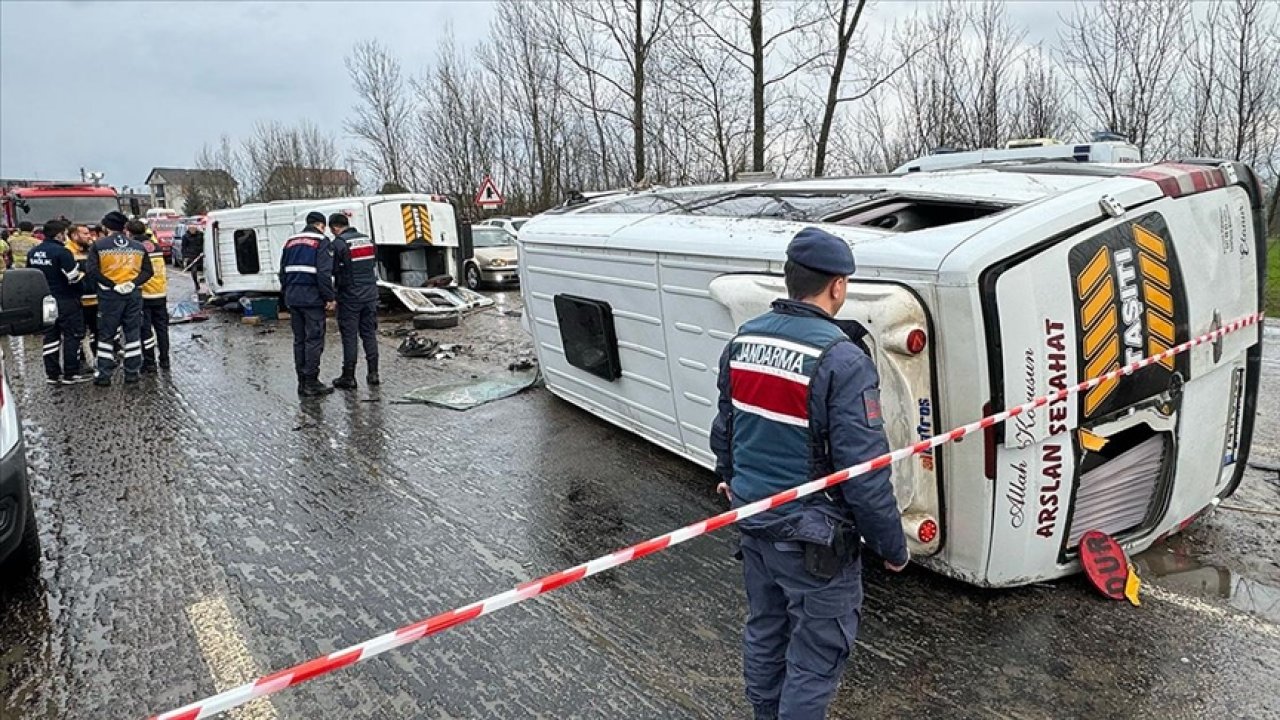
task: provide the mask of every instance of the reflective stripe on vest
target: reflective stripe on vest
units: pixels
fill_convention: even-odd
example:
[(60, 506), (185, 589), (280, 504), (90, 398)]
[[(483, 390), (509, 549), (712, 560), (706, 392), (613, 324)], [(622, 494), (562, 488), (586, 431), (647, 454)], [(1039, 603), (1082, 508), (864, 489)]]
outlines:
[(295, 285), (317, 285), (317, 263), (320, 245), (326, 236), (313, 232), (303, 232), (291, 237), (286, 241), (281, 258), (284, 277), (283, 282), (284, 286)]
[(142, 298), (147, 299), (167, 298), (167, 279), (166, 268), (163, 251), (149, 242), (148, 247), (148, 254), (153, 270), (153, 277), (142, 286)]

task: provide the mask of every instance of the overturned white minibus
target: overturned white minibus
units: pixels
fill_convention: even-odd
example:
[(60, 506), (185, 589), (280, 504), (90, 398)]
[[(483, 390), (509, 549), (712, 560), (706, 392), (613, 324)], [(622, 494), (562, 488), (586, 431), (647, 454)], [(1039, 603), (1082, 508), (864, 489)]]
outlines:
[[(521, 286), (539, 358), (550, 392), (696, 463), (713, 466), (707, 435), (715, 412), (717, 360), (737, 326), (783, 295), (784, 248), (800, 228), (818, 224), (850, 242), (858, 265), (841, 316), (863, 322), (880, 375), (886, 431), (895, 449), (1163, 350), (1261, 309), (1265, 256), (1261, 185), (1249, 167), (1236, 163), (1189, 161), (1161, 164), (1041, 163), (891, 176), (778, 182), (750, 187), (670, 189), (615, 197), (536, 217), (520, 230)], [(1142, 550), (1234, 491), (1243, 473), (1251, 442), (1260, 367), (1261, 327), (1251, 326), (1137, 373), (896, 465), (892, 478), (913, 556), (939, 572), (982, 586), (1013, 586), (1076, 572), (1079, 537), (1092, 528), (1114, 535), (1130, 552)]]
[(369, 236), (375, 246), (379, 286), (412, 311), (429, 314), (450, 313), (493, 304), (493, 300), (456, 285), (461, 263), (470, 254), (452, 206), (443, 196), (412, 194), (261, 203), (208, 213), (205, 236), (205, 273), (211, 294), (280, 293), (278, 274), (279, 262), (285, 241), (304, 228), (306, 215), (314, 210), (323, 214), (344, 213), (350, 220), (351, 226)]

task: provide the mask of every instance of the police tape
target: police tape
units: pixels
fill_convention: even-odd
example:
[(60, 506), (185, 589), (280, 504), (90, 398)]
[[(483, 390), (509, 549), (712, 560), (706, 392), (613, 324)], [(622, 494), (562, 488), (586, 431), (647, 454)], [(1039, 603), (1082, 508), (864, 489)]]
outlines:
[(573, 567), (520, 585), (503, 593), (431, 617), (363, 642), (308, 661), (171, 711), (152, 716), (151, 720), (193, 720), (209, 717), (410, 643), (646, 556), (803, 497), (826, 490), (851, 478), (875, 471), (1036, 409), (1113, 380), (1239, 330), (1262, 322), (1264, 313), (1256, 313), (1233, 321), (1215, 330), (1154, 355), (1078, 384), (1003, 411), (815, 480)]

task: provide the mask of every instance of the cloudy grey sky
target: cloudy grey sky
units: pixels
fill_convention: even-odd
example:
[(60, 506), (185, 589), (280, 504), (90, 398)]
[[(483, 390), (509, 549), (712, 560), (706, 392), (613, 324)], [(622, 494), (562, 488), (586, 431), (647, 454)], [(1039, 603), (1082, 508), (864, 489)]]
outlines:
[[(152, 166), (190, 166), (200, 147), (224, 134), (242, 138), (262, 119), (293, 123), (305, 117), (340, 136), (344, 117), (353, 98), (342, 60), (354, 41), (375, 37), (398, 52), (406, 70), (416, 74), (431, 58), (442, 27), (451, 22), (460, 45), (467, 48), (486, 36), (493, 13), (492, 1), (251, 3), (247, 2), (117, 2), (0, 0), (0, 177), (78, 179), (80, 167), (106, 173), (106, 182), (116, 186), (140, 186)], [(1010, 2), (1010, 20), (1027, 29), (1029, 42), (1053, 37), (1059, 12), (1070, 10), (1071, 2)], [(882, 2), (874, 15), (883, 23), (911, 12), (914, 2)]]
[(79, 178), (79, 167), (106, 172), (106, 182), (117, 186), (141, 184), (152, 166), (188, 167), (201, 146), (225, 133), (235, 138), (248, 134), (259, 119), (293, 123), (305, 117), (338, 134), (353, 97), (342, 60), (353, 42), (373, 36), (397, 51), (408, 70), (422, 67), (430, 58), (444, 24), (451, 21), (460, 44), (468, 45), (484, 37), (494, 10), (489, 2), (298, 3), (200, 2), (36, 2), (0, 0), (0, 177), (62, 179)]

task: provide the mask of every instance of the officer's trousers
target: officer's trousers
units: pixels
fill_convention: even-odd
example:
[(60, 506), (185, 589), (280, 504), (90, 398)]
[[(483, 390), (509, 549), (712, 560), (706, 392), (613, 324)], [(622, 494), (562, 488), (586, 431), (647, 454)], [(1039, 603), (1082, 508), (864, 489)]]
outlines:
[(124, 344), (124, 370), (126, 377), (135, 377), (140, 373), (142, 362), (141, 326), (142, 322), (142, 304), (140, 292), (136, 291), (129, 295), (120, 295), (111, 290), (99, 294), (99, 329), (97, 345), (97, 377), (109, 379), (116, 367), (113, 342), (118, 332), (123, 332)]
[(293, 346), (296, 371), (300, 379), (313, 378), (318, 377), (322, 352), (324, 348), (325, 328), (325, 309), (321, 306), (309, 306), (295, 307), (291, 306), (289, 310), (293, 335)]
[(167, 303), (164, 298), (148, 300), (144, 298), (142, 306), (142, 327), (144, 367), (153, 368), (157, 363), (156, 357), (158, 350), (160, 365), (168, 367), (169, 362), (169, 351), (170, 343), (168, 327), (169, 321)]
[(54, 380), (67, 376), (78, 374), (81, 370), (81, 345), (85, 331), (78, 298), (56, 298), (58, 317), (54, 325), (45, 331), (43, 341), (43, 359), (47, 377)]
[(836, 690), (857, 633), (862, 603), (861, 563), (856, 555), (828, 581), (817, 578), (806, 571), (803, 544), (796, 542), (773, 542), (742, 534), (741, 541), (748, 614), (744, 637), (744, 669), (747, 697), (753, 706), (756, 720), (821, 720)]
[(344, 368), (349, 366), (354, 367), (358, 360), (358, 340), (362, 342), (367, 363), (370, 368), (376, 368), (378, 359), (378, 345), (376, 333), (377, 323), (377, 300), (350, 302), (339, 301), (337, 319), (342, 343)]

